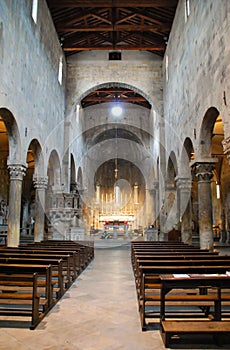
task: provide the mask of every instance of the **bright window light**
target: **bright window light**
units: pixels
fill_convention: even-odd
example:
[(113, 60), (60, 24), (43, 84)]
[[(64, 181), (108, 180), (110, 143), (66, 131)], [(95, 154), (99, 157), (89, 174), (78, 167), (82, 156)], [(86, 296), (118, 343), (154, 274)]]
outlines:
[(220, 186), (216, 181), (216, 195), (217, 199), (220, 199)]
[(32, 17), (35, 23), (37, 23), (37, 19), (38, 5), (38, 0), (33, 0), (32, 7)]
[(63, 66), (62, 57), (60, 57), (59, 64), (58, 79), (59, 83), (62, 84), (62, 80)]
[(116, 105), (112, 107), (111, 111), (114, 117), (120, 117), (122, 114), (123, 110), (121, 106), (117, 105)]

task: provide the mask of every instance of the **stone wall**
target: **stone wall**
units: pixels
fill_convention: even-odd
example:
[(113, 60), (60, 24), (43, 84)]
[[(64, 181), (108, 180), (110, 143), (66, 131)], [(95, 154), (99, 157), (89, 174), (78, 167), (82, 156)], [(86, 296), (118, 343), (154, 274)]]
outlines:
[(158, 112), (162, 113), (162, 59), (159, 57), (148, 52), (142, 52), (136, 51), (132, 52), (126, 51), (122, 52), (122, 61), (109, 61), (107, 51), (90, 51), (88, 52), (82, 52), (68, 58), (68, 83), (67, 87), (68, 103), (68, 112), (71, 113), (71, 106), (74, 106), (82, 97), (87, 95), (91, 91), (103, 84), (113, 82), (123, 84), (130, 86), (149, 100), (149, 101)]
[[(15, 119), (19, 130), (22, 154), (16, 154), (17, 160), (25, 162), (28, 147), (32, 139), (37, 139), (43, 149), (46, 167), (50, 153), (54, 147), (62, 157), (64, 134), (65, 92), (65, 59), (54, 28), (45, 0), (38, 0), (38, 13), (37, 24), (32, 18), (32, 1), (28, 0), (2, 0), (0, 3), (0, 68), (1, 74), (0, 107), (9, 110)], [(58, 77), (59, 61), (62, 56), (63, 62), (63, 84), (58, 83)]]
[(185, 13), (185, 1), (179, 1), (179, 2), (173, 26), (168, 43), (166, 54), (168, 58), (168, 82), (166, 78), (166, 55), (164, 62), (164, 107), (166, 154), (174, 151), (179, 164), (182, 150), (182, 146), (186, 137), (190, 138), (193, 144), (195, 150), (195, 154), (199, 156), (200, 151), (200, 144), (199, 133), (201, 129), (203, 119), (206, 112), (210, 107), (215, 107), (222, 116), (225, 132), (225, 138), (229, 137), (230, 133), (229, 111), (230, 83), (229, 77), (230, 73), (230, 2), (227, 0), (218, 1), (214, 0), (205, 1), (195, 0), (190, 2), (191, 9), (189, 17), (186, 20)]

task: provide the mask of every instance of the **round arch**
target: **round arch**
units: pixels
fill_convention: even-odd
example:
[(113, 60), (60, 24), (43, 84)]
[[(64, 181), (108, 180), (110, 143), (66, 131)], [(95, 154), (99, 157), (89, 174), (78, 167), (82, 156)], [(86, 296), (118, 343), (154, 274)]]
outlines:
[(61, 165), (59, 156), (56, 150), (52, 150), (52, 152), (50, 153), (47, 170), (48, 180), (48, 185), (50, 189), (56, 190), (60, 190), (61, 188)]
[(203, 119), (200, 130), (199, 144), (200, 146), (200, 156), (203, 157), (209, 157), (211, 154), (212, 136), (215, 123), (220, 113), (219, 112), (216, 107), (210, 107), (206, 112)]
[(167, 181), (171, 183), (174, 183), (175, 179), (178, 174), (178, 168), (176, 156), (174, 152), (172, 151), (170, 154), (170, 155), (167, 162)]
[(149, 103), (153, 108), (152, 102), (149, 96), (146, 95), (143, 91), (136, 87), (125, 83), (117, 82), (107, 82), (105, 83), (99, 84), (94, 86), (87, 90), (80, 96), (78, 98), (76, 101), (76, 105), (78, 105), (81, 101), (84, 98), (95, 90), (97, 89), (110, 88), (117, 88), (115, 87), (121, 88), (130, 89), (136, 92), (144, 97)]
[(8, 157), (11, 163), (16, 162), (17, 162), (23, 159), (22, 157), (21, 140), (19, 131), (17, 123), (15, 118), (11, 112), (8, 109), (4, 108), (0, 108), (0, 117), (3, 121), (5, 125), (7, 131), (9, 144), (9, 157)]
[(190, 178), (191, 176), (190, 162), (195, 159), (194, 147), (192, 141), (188, 136), (184, 141), (181, 152), (180, 165), (180, 176)]

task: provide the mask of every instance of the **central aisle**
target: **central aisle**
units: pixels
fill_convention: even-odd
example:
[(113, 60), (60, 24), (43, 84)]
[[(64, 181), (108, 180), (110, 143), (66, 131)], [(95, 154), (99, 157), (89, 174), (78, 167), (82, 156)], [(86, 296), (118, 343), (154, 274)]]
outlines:
[(159, 333), (159, 331), (150, 332), (142, 332), (140, 325), (136, 299), (136, 292), (130, 260), (130, 248), (123, 246), (111, 249), (95, 249), (95, 258), (87, 268), (78, 278), (72, 286), (39, 325), (35, 330), (12, 328), (0, 328), (0, 350), (158, 350), (165, 349)]
[(155, 338), (152, 332), (141, 332), (136, 300), (136, 292), (130, 260), (130, 249), (122, 247), (113, 249), (95, 249), (95, 259), (85, 271), (80, 276), (58, 305), (58, 312), (52, 312), (47, 319), (47, 330), (52, 328), (51, 324), (55, 321), (57, 333), (56, 336), (63, 343), (69, 346), (65, 349), (84, 350), (154, 350), (165, 349), (158, 331)]

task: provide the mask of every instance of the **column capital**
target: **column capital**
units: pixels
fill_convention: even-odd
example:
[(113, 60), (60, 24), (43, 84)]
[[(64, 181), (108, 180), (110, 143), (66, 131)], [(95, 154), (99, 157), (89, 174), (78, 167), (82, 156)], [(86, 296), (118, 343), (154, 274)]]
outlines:
[(226, 138), (222, 141), (223, 149), (224, 154), (226, 155), (229, 161), (230, 164), (230, 136)]
[(213, 176), (213, 171), (215, 168), (215, 164), (219, 161), (216, 159), (210, 159), (210, 161), (209, 162), (203, 161), (199, 161), (195, 162), (192, 164), (192, 168), (194, 169), (196, 176), (198, 179), (198, 181), (210, 181)]
[(33, 183), (35, 188), (38, 189), (46, 189), (48, 185), (48, 177), (40, 177), (36, 175), (34, 176), (33, 177)]
[(10, 180), (17, 180), (22, 181), (24, 176), (26, 175), (26, 168), (27, 168), (25, 164), (20, 163), (16, 163), (14, 164), (8, 163), (7, 165), (9, 172), (10, 176)]
[(168, 178), (165, 182), (165, 189), (169, 191), (170, 190), (175, 190), (176, 188), (175, 183), (175, 179), (171, 180), (168, 180)]
[(185, 190), (190, 191), (191, 189), (191, 185), (192, 183), (191, 178), (181, 177), (176, 177), (175, 179), (177, 186), (177, 188), (181, 190)]

